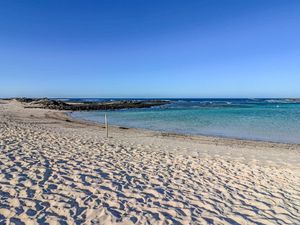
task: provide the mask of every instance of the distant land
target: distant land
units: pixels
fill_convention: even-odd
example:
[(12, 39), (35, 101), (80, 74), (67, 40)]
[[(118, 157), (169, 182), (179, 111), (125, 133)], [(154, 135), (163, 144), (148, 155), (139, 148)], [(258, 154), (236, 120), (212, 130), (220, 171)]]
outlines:
[(19, 102), (26, 103), (28, 104), (24, 108), (37, 108), (50, 109), (59, 110), (80, 111), (103, 110), (115, 110), (119, 109), (138, 108), (146, 108), (163, 105), (170, 102), (166, 100), (124, 100), (120, 101), (100, 102), (96, 102), (88, 101), (90, 102), (83, 101), (79, 102), (79, 101), (74, 102), (70, 101), (66, 102), (61, 100), (57, 100), (46, 98), (15, 98), (13, 99)]

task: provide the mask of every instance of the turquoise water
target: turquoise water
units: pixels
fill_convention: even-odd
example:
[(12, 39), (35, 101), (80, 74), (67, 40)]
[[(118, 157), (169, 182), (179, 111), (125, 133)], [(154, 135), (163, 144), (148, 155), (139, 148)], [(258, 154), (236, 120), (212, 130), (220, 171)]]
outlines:
[(94, 121), (104, 123), (104, 114), (107, 113), (110, 124), (128, 127), (140, 128), (185, 134), (196, 134), (218, 136), (243, 139), (260, 140), (300, 144), (300, 104), (291, 103), (280, 100), (231, 100), (204, 100), (172, 100), (171, 104), (159, 107), (148, 109), (136, 109), (112, 111), (102, 112), (104, 111), (77, 112), (73, 112), (72, 116), (76, 118)]

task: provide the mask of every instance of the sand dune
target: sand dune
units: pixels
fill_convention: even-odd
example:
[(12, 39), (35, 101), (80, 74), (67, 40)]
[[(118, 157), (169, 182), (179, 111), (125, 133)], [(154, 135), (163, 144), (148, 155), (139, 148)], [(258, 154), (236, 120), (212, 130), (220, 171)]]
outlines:
[(246, 142), (213, 138), (191, 139), (162, 135), (156, 132), (149, 132), (133, 129), (127, 130), (111, 128), (111, 138), (105, 138), (103, 127), (92, 124), (66, 120), (66, 116), (53, 111), (37, 109), (23, 109), (21, 104), (14, 102), (3, 102), (0, 107), (0, 223), (31, 224), (43, 223), (56, 224), (263, 224), (300, 224), (300, 151), (298, 145), (285, 145), (270, 143)]

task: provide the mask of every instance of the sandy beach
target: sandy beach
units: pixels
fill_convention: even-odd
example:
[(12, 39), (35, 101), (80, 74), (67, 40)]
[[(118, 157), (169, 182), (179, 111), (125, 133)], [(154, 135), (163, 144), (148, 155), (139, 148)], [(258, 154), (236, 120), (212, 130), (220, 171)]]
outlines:
[(24, 103), (0, 100), (0, 224), (300, 224), (300, 145), (227, 139), (201, 136), (183, 136), (144, 130), (110, 127), (109, 138), (105, 138), (105, 130), (103, 126), (70, 118), (64, 112), (42, 109), (24, 108)]

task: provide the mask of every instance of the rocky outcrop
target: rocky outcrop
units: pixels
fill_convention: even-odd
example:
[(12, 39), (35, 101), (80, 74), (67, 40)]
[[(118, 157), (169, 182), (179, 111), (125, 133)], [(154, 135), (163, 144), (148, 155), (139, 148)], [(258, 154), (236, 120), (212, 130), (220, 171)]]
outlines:
[(286, 99), (288, 102), (299, 103), (300, 103), (300, 98), (290, 98)]
[(163, 105), (169, 103), (169, 101), (161, 100), (138, 100), (105, 102), (78, 102), (74, 103), (64, 102), (64, 101), (45, 98), (40, 99), (28, 98), (16, 98), (17, 101), (24, 103), (26, 108), (39, 108), (59, 110), (80, 111), (103, 110), (113, 110), (131, 108), (150, 108), (150, 107)]

